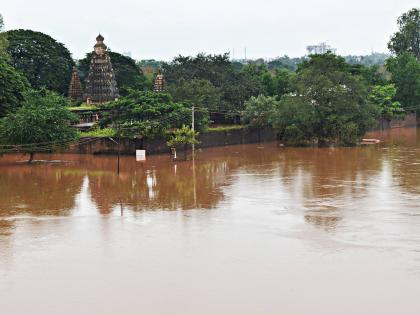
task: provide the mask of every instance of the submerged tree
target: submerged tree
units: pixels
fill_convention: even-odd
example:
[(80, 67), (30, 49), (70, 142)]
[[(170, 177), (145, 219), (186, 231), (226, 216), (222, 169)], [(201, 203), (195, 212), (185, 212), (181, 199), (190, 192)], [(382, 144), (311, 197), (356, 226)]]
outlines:
[(10, 151), (14, 150), (30, 154), (29, 163), (32, 162), (35, 152), (51, 152), (58, 149), (66, 147), (69, 143), (75, 139), (77, 134), (75, 129), (70, 126), (71, 122), (77, 120), (76, 116), (66, 109), (67, 101), (65, 98), (49, 91), (44, 90), (42, 91), (30, 91), (25, 94), (24, 101), (21, 108), (14, 112), (10, 113), (0, 121), (0, 140), (3, 145), (3, 151)]
[(199, 133), (191, 129), (190, 127), (183, 125), (182, 127), (174, 131), (171, 137), (168, 141), (167, 144), (170, 148), (174, 148), (178, 145), (183, 145), (184, 147), (185, 160), (187, 160), (188, 146), (191, 145), (199, 144), (200, 143), (197, 139)]
[(288, 140), (317, 141), (319, 145), (330, 143), (336, 143), (348, 145), (354, 144), (372, 127), (376, 124), (379, 112), (378, 107), (374, 104), (367, 102), (367, 90), (364, 79), (351, 73), (348, 65), (343, 58), (330, 54), (324, 55), (313, 55), (310, 60), (301, 64), (296, 76), (294, 90), (292, 94), (284, 96), (275, 111), (273, 122), (280, 135)]

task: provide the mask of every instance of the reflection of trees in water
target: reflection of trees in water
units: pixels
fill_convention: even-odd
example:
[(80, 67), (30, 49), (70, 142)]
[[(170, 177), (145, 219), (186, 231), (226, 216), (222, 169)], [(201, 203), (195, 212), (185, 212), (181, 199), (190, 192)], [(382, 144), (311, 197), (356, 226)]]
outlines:
[(353, 200), (362, 197), (367, 191), (372, 177), (378, 175), (382, 170), (382, 150), (375, 147), (358, 147), (354, 148), (326, 148), (288, 149), (279, 161), (279, 171), (285, 185), (293, 196), (296, 204), (300, 204), (304, 212), (305, 221), (319, 227), (327, 229), (334, 229), (344, 216), (343, 207)]
[(74, 174), (69, 170), (63, 169), (50, 165), (36, 165), (32, 166), (22, 165), (16, 165), (12, 167), (1, 167), (0, 176), (0, 217), (28, 214), (33, 215), (67, 215), (74, 205), (74, 200), (75, 196), (80, 190), (83, 178), (81, 173)]
[(193, 166), (191, 162), (172, 163), (168, 162), (159, 166), (158, 168), (142, 168), (141, 166), (132, 172), (123, 172), (119, 177), (115, 175), (101, 176), (89, 176), (90, 189), (92, 197), (100, 209), (101, 213), (107, 213), (111, 212), (113, 207), (117, 205), (121, 202), (124, 205), (129, 206), (136, 211), (146, 210), (167, 209), (171, 210), (178, 209), (185, 209), (202, 208), (209, 209), (215, 207), (219, 201), (224, 198), (221, 188), (225, 180), (225, 177), (228, 167), (224, 161), (214, 161), (210, 163), (195, 163), (195, 185), (193, 177)]

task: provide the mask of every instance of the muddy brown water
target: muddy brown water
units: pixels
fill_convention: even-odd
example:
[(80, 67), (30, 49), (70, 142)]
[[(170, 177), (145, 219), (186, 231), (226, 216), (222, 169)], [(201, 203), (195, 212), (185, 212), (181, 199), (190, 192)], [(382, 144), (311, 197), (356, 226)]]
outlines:
[(30, 166), (15, 161), (25, 160), (25, 156), (5, 156), (0, 159), (0, 314), (420, 314), (420, 135), (416, 129), (400, 129), (389, 132), (369, 134), (384, 141), (379, 145), (351, 148), (278, 148), (275, 143), (213, 148), (198, 152), (195, 162), (171, 162), (168, 156), (151, 156), (144, 162), (136, 162), (134, 157), (121, 157), (121, 175), (116, 175), (116, 158), (109, 156), (39, 155), (34, 159), (62, 160), (66, 163), (41, 163)]

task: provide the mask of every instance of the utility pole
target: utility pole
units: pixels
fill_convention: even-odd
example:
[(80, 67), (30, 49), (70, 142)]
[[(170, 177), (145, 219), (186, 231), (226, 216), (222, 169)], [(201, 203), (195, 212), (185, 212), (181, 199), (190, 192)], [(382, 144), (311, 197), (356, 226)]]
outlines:
[[(192, 107), (192, 128), (191, 128), (194, 133), (195, 130), (195, 108), (193, 104)], [(195, 145), (193, 142), (192, 147), (193, 155), (194, 157), (195, 149)]]

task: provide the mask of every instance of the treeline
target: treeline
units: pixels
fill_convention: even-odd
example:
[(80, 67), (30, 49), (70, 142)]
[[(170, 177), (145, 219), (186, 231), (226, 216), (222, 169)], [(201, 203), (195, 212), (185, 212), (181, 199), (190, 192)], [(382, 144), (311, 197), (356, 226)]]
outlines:
[[(380, 117), (387, 119), (402, 117), (409, 111), (420, 111), (420, 9), (412, 9), (397, 20), (399, 30), (390, 39), (389, 48), (392, 55), (383, 63), (384, 55), (373, 55), (369, 58), (350, 57), (344, 58), (330, 54), (314, 55), (304, 59), (283, 57), (267, 62), (251, 62), (244, 65), (230, 61), (228, 54), (218, 55), (177, 56), (170, 62), (160, 62), (153, 60), (137, 62), (131, 58), (115, 52), (109, 52), (122, 98), (100, 107), (105, 112), (98, 128), (112, 128), (124, 136), (140, 138), (162, 136), (191, 123), (191, 106), (195, 107), (197, 129), (204, 132), (210, 124), (244, 124), (254, 128), (274, 127), (282, 139), (294, 144), (310, 143), (327, 144), (333, 143), (349, 145), (357, 143), (366, 131), (374, 126)], [(0, 117), (5, 117), (0, 121), (1, 141), (9, 145), (23, 143), (49, 142), (59, 138), (59, 131), (46, 132), (42, 137), (23, 142), (29, 137), (18, 132), (13, 133), (7, 124), (22, 118), (21, 123), (35, 131), (40, 124), (22, 115), (37, 111), (40, 120), (45, 109), (41, 104), (57, 104), (64, 110), (69, 104), (65, 97), (73, 66), (77, 67), (83, 81), (87, 74), (90, 61), (91, 53), (81, 60), (73, 60), (67, 47), (45, 34), (28, 30), (14, 30), (0, 33)], [(158, 66), (166, 78), (166, 91), (162, 93), (153, 93), (154, 70)], [(43, 127), (47, 128), (50, 123), (45, 119)], [(75, 119), (70, 114), (67, 119)]]

